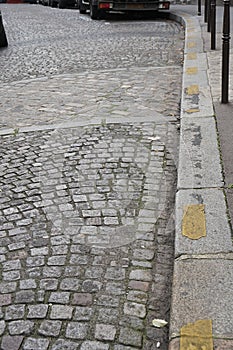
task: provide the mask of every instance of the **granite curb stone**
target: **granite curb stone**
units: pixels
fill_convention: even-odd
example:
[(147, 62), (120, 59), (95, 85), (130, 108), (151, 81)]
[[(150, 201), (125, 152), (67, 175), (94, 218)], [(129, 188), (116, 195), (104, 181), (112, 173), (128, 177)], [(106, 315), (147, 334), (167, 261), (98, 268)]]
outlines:
[[(181, 11), (178, 7), (171, 14), (171, 19), (176, 20), (185, 26), (185, 44), (181, 110), (181, 127), (180, 148), (178, 172), (178, 185), (176, 199), (176, 223), (175, 254), (170, 325), (170, 339), (169, 350), (180, 350), (180, 331), (183, 326), (194, 323), (199, 320), (212, 319), (213, 344), (214, 349), (233, 349), (233, 329), (232, 316), (233, 312), (232, 289), (233, 284), (232, 247), (231, 231), (227, 209), (216, 125), (211, 87), (208, 74), (208, 58), (204, 50), (204, 43), (202, 35), (201, 18)], [(186, 206), (204, 204), (205, 213), (206, 236), (196, 240), (185, 237), (182, 233), (182, 224)]]

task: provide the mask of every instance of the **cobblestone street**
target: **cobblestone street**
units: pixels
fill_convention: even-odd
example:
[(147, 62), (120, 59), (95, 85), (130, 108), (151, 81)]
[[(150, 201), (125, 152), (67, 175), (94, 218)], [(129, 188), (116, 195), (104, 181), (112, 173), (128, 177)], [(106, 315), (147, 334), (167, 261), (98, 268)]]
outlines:
[(63, 10), (35, 5), (0, 5), (10, 47), (0, 51), (1, 86), (0, 117), (1, 158), (0, 245), (1, 280), (0, 285), (0, 350), (156, 350), (168, 350), (168, 327), (154, 328), (151, 321), (156, 318), (169, 320), (174, 237), (173, 211), (176, 186), (176, 173), (179, 133), (179, 109), (182, 73), (183, 30), (177, 23), (159, 19), (131, 19), (110, 17), (103, 21), (95, 21), (73, 9)]

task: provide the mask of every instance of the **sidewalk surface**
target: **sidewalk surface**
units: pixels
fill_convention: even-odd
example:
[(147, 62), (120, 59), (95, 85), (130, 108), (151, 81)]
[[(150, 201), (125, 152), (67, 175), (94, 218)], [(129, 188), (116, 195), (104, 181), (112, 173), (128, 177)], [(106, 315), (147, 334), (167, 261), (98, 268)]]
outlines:
[[(230, 76), (229, 103), (225, 105), (220, 103), (221, 95), (221, 68), (223, 7), (217, 7), (217, 42), (215, 51), (211, 51), (210, 46), (211, 35), (207, 31), (207, 25), (204, 21), (204, 11), (202, 7), (202, 16), (197, 16), (197, 6), (191, 5), (172, 5), (171, 12), (178, 21), (180, 15), (185, 23), (186, 36), (183, 75), (183, 86), (181, 108), (181, 129), (177, 195), (176, 200), (176, 228), (174, 269), (170, 334), (170, 350), (206, 349), (233, 350), (233, 255), (231, 229), (233, 206), (232, 184), (233, 180), (232, 143), (233, 119), (233, 57), (231, 49), (230, 56)], [(231, 8), (231, 29), (233, 26), (233, 8)]]
[[(5, 279), (0, 285), (0, 306), (5, 307), (11, 336), (7, 335), (1, 309), (0, 333), (2, 350), (19, 350), (26, 334), (23, 350), (56, 350), (74, 349), (89, 350), (109, 350), (115, 336), (119, 337), (119, 344), (113, 344), (114, 350), (155, 349), (161, 348), (151, 321), (158, 312), (159, 296), (164, 301), (162, 313), (168, 312), (168, 286), (164, 291), (162, 278), (173, 265), (173, 242), (168, 244), (173, 228), (162, 223), (158, 235), (161, 249), (158, 253), (158, 273), (151, 272), (155, 249), (154, 237), (148, 230), (155, 222), (155, 208), (159, 207), (165, 219), (169, 221), (166, 198), (172, 203), (174, 190), (172, 181), (163, 182), (161, 169), (166, 155), (161, 142), (169, 139), (168, 150), (175, 148), (176, 125), (169, 123), (163, 124), (153, 105), (146, 121), (144, 109), (134, 118), (128, 117), (129, 123), (125, 123), (127, 112), (111, 119), (120, 124), (113, 129), (107, 118), (101, 120), (103, 111), (107, 115), (113, 108), (104, 101), (94, 122), (91, 118), (97, 109), (84, 106), (80, 121), (75, 126), (70, 123), (65, 130), (55, 129), (54, 109), (42, 106), (41, 113), (49, 111), (50, 119), (42, 123), (39, 117), (34, 128), (24, 128), (25, 139), (16, 127), (15, 138), (7, 147), (7, 163), (13, 153), (13, 172), (6, 178), (8, 182), (17, 174), (25, 174), (20, 167), (22, 161), (28, 166), (33, 164), (31, 178), (39, 181), (32, 184), (26, 179), (18, 189), (19, 206), (33, 216), (23, 220), (15, 209), (6, 207), (5, 213), (21, 223), (16, 229), (8, 225), (6, 229), (16, 239), (13, 243), (2, 236), (5, 244), (10, 246), (12, 259), (4, 262), (4, 248), (0, 247), (4, 267), (3, 272)], [(210, 50), (210, 37), (203, 16), (197, 16), (197, 5), (172, 5), (170, 18), (184, 24), (186, 30), (182, 89), (178, 183), (176, 198), (176, 226), (175, 251), (169, 350), (233, 350), (233, 257), (231, 224), (233, 216), (233, 164), (231, 160), (233, 120), (233, 58), (231, 53), (229, 105), (221, 105), (221, 45), (223, 8), (217, 8), (217, 43), (215, 52)], [(128, 77), (124, 70), (118, 69), (113, 77), (107, 71), (101, 75), (82, 73), (76, 75), (77, 80), (73, 81), (73, 74), (56, 77), (50, 81), (52, 90), (62, 83), (64, 91), (67, 83), (83, 92), (96, 84), (102, 84), (107, 91), (109, 84), (128, 87)], [(103, 210), (105, 225), (119, 225), (118, 217), (129, 226), (127, 238), (132, 233), (131, 249), (122, 247), (122, 230), (111, 230), (110, 243), (106, 241), (106, 230), (100, 231), (100, 210), (105, 204), (104, 193), (109, 192), (108, 180), (114, 178), (123, 196), (108, 198), (122, 210)], [(138, 231), (135, 241), (135, 207), (141, 197), (128, 197), (125, 187), (128, 183), (124, 171), (127, 156), (136, 165), (128, 168), (134, 178), (132, 183), (139, 193), (143, 176), (136, 162), (145, 163), (149, 159), (146, 171), (148, 191), (145, 210), (140, 211)], [(131, 73), (137, 85), (145, 85), (146, 92), (153, 87), (158, 72), (144, 67), (140, 70), (132, 68)], [(66, 182), (57, 184), (64, 176), (76, 183), (77, 172), (73, 172), (73, 158), (78, 159), (79, 148), (88, 160), (78, 170), (80, 190), (66, 186)], [(29, 246), (30, 256), (26, 251), (24, 242), (17, 240), (18, 234), (28, 237), (27, 227), (33, 227), (33, 243)], [(108, 165), (102, 170), (106, 180), (98, 183), (101, 194), (91, 190), (97, 180), (94, 169), (101, 168), (103, 163)], [(76, 211), (72, 217), (73, 209), (63, 200), (68, 190), (82, 210), (82, 216)], [(29, 199), (37, 204), (36, 211), (30, 207), (30, 202), (21, 204), (20, 199), (28, 182), (32, 185), (28, 193)], [(147, 332), (151, 337), (147, 345), (142, 345), (144, 319), (149, 306)], [(26, 95), (32, 90), (48, 83), (45, 79), (30, 82)], [(125, 159), (120, 165), (122, 177), (115, 170), (115, 157)], [(20, 149), (29, 153), (28, 158), (22, 158), (19, 153), (13, 151), (20, 142)], [(39, 320), (36, 326), (39, 334), (34, 339), (29, 335), (34, 326), (34, 319)], [(51, 239), (46, 234), (48, 216), (53, 229)], [(175, 68), (165, 66), (163, 72), (166, 85), (166, 73), (171, 75)], [(158, 159), (148, 151), (148, 141), (158, 153)], [(85, 220), (89, 226), (75, 236), (78, 225), (82, 226)], [(147, 293), (152, 280), (155, 296), (148, 298)], [(135, 112), (136, 107), (130, 98), (124, 103)], [(0, 130), (4, 143), (10, 134), (7, 130)], [(92, 341), (87, 340), (90, 319), (93, 336)], [(89, 210), (87, 199), (95, 203), (95, 210)], [(12, 97), (15, 90), (12, 84), (6, 93)], [(146, 146), (131, 141), (130, 137), (142, 140)], [(122, 304), (121, 297), (129, 287), (130, 291)], [(174, 172), (172, 153), (167, 160)], [(19, 124), (27, 121), (32, 116), (29, 108), (26, 121), (16, 120)], [(155, 121), (159, 123), (158, 131), (162, 140), (155, 133)], [(162, 195), (156, 203), (155, 189)], [(53, 196), (57, 199), (56, 206), (50, 206)], [(41, 205), (52, 209), (41, 213)], [(94, 160), (100, 152), (102, 157), (97, 164)], [(130, 211), (121, 208), (127, 208), (129, 202), (134, 205)], [(120, 307), (123, 317), (118, 328)], [(62, 236), (60, 230), (69, 230), (69, 234)], [(53, 340), (61, 334), (68, 339)], [(93, 319), (92, 306), (96, 306), (96, 315)], [(23, 87), (29, 82), (25, 81), (15, 85)], [(144, 100), (144, 89), (138, 104)], [(136, 324), (130, 329), (129, 319)], [(105, 276), (104, 289), (100, 279)], [(96, 96), (92, 89), (93, 106)], [(126, 273), (132, 261), (133, 268)], [(20, 280), (19, 291), (15, 281)], [(14, 306), (11, 293), (17, 301)], [(104, 250), (105, 244), (113, 248)], [(54, 180), (54, 170), (59, 176)], [(26, 272), (21, 281), (21, 271)], [(64, 154), (65, 164), (60, 161)], [(173, 84), (169, 97), (175, 89)], [(231, 7), (231, 23), (233, 18), (233, 12)], [(81, 89), (81, 84), (85, 81), (86, 85)], [(12, 121), (6, 120), (6, 127)], [(96, 232), (102, 233), (97, 239)], [(61, 119), (65, 113), (61, 109)], [(161, 180), (156, 184), (156, 176)], [(36, 286), (40, 279), (40, 289)], [(89, 110), (90, 121), (86, 116)], [(88, 185), (86, 175), (90, 176)], [(67, 258), (71, 264), (66, 266)]]

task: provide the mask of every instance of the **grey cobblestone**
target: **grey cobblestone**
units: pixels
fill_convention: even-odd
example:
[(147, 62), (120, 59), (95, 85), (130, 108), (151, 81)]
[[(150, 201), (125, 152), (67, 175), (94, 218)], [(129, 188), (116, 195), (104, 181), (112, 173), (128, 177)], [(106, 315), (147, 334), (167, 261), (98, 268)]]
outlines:
[(61, 329), (62, 323), (61, 321), (56, 321), (44, 320), (41, 324), (40, 329), (39, 327), (38, 333), (42, 335), (47, 336), (57, 337), (59, 334)]
[(105, 324), (98, 324), (97, 322), (95, 332), (95, 338), (99, 340), (107, 340), (112, 341), (115, 339), (116, 331), (116, 327), (111, 325)]
[(40, 338), (27, 338), (23, 346), (23, 350), (47, 350), (49, 345), (49, 340)]
[(142, 336), (141, 332), (134, 330), (130, 328), (122, 328), (120, 331), (119, 339), (120, 343), (127, 345), (133, 345), (131, 346), (141, 347), (142, 343)]
[(57, 320), (66, 319), (72, 319), (73, 307), (60, 305), (53, 305), (51, 311), (50, 318), (53, 319), (59, 319)]
[(10, 335), (20, 335), (24, 334), (25, 335), (29, 335), (33, 329), (34, 325), (35, 324), (31, 321), (17, 320), (18, 321), (13, 321), (9, 322), (8, 326)]
[(109, 346), (110, 345), (106, 344), (96, 341), (86, 341), (84, 342), (83, 342), (80, 349), (83, 350), (109, 350)]
[(25, 314), (25, 305), (9, 305), (11, 306), (7, 306), (5, 312), (5, 320), (10, 320), (23, 319)]
[(2, 350), (19, 350), (23, 340), (23, 336), (3, 336), (1, 344)]
[(34, 318), (39, 318), (37, 319), (45, 318), (47, 314), (48, 310), (48, 305), (40, 304), (36, 305), (32, 305), (28, 306), (28, 314), (27, 316), (29, 319)]
[(69, 322), (67, 326), (66, 333), (67, 338), (76, 339), (86, 339), (88, 328), (88, 323), (73, 322)]

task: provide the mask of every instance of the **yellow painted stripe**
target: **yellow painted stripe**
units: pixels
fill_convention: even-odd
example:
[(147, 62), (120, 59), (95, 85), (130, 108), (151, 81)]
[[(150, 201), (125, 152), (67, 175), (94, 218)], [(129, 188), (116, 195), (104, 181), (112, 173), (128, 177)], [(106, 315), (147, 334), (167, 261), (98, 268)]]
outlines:
[(190, 67), (186, 69), (186, 73), (190, 75), (192, 75), (197, 74), (198, 70), (198, 68), (196, 67)]
[(185, 112), (190, 114), (199, 112), (201, 110), (197, 108), (193, 108), (191, 109), (185, 110)]
[(187, 45), (188, 48), (192, 48), (196, 47), (196, 42), (188, 42)]
[(196, 240), (202, 237), (206, 237), (206, 225), (205, 212), (205, 208), (204, 204), (196, 204), (192, 205), (189, 205), (184, 208), (184, 212), (182, 224), (182, 235), (194, 240)]
[(213, 350), (213, 345), (212, 324), (212, 320), (206, 319), (204, 320), (199, 320), (194, 323), (191, 323), (186, 325), (181, 328), (180, 335), (180, 350)]
[(189, 60), (193, 60), (197, 59), (197, 54), (195, 53), (188, 53), (187, 56), (188, 61)]
[(189, 85), (191, 86), (187, 87), (186, 92), (188, 95), (198, 94), (199, 92), (199, 86), (197, 85)]

